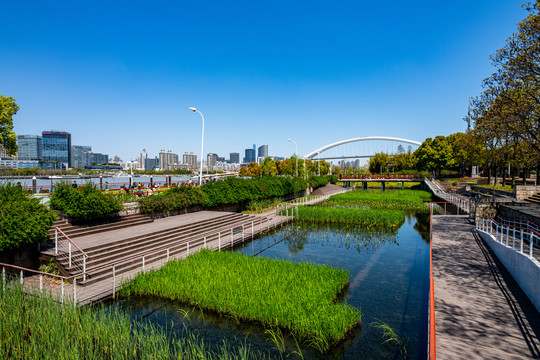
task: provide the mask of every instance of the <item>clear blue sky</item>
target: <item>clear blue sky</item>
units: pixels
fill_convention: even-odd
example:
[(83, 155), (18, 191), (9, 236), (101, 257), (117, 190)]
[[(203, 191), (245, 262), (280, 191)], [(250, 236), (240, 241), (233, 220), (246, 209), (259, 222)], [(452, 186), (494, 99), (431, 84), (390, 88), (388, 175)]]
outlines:
[(227, 158), (230, 152), (242, 152), (253, 145), (268, 144), (270, 155), (290, 156), (295, 148), (286, 138), (296, 139), (301, 155), (332, 142), (359, 136), (393, 136), (419, 140), (464, 130), (468, 99), (481, 93), (481, 81), (493, 72), (489, 56), (502, 46), (526, 14), (518, 0), (397, 1), (180, 1), (20, 1), (2, 2), (0, 54), (0, 94), (14, 97), (21, 108), (15, 119), (16, 134), (39, 134), (44, 130), (56, 129), (72, 132), (72, 144), (92, 146), (94, 151), (118, 155), (124, 160), (136, 158), (144, 147), (152, 157), (162, 148), (181, 154), (186, 151), (200, 152), (201, 121), (199, 115), (187, 110), (192, 105), (205, 114), (205, 153), (214, 152)]

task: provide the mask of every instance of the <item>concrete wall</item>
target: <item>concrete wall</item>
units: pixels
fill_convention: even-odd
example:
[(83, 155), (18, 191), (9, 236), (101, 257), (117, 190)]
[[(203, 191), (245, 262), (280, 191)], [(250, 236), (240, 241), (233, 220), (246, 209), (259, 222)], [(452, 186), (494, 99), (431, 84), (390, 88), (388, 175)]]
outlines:
[(535, 194), (540, 193), (540, 186), (534, 185), (516, 185), (514, 191), (515, 196), (516, 200), (520, 201), (528, 198)]
[(477, 231), (480, 236), (496, 255), (510, 273), (540, 313), (540, 262), (516, 251), (509, 247), (496, 241), (494, 237), (482, 231)]
[(514, 197), (514, 193), (507, 191), (500, 190), (496, 189), (492, 189), (480, 186), (473, 186), (475, 185), (471, 186), (472, 191), (479, 193), (494, 195), (498, 195), (505, 196)]

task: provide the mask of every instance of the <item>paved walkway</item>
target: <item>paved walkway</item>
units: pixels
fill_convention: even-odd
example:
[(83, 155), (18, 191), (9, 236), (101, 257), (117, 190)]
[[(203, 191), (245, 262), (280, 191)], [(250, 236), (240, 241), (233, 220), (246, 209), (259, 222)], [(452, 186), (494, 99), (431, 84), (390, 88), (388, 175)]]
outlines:
[(436, 343), (437, 359), (540, 359), (540, 315), (510, 275), (496, 257), (477, 235), (467, 216), (433, 216), (433, 270), (435, 291)]

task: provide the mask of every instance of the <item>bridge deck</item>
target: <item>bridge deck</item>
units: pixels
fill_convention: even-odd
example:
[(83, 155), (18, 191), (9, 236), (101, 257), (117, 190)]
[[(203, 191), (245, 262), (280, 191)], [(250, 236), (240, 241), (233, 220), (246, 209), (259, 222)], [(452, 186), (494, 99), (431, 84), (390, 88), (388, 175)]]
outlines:
[(540, 315), (498, 259), (476, 234), (467, 217), (459, 216), (433, 216), (433, 270), (435, 289), (436, 345), (437, 357), (441, 359), (540, 359)]

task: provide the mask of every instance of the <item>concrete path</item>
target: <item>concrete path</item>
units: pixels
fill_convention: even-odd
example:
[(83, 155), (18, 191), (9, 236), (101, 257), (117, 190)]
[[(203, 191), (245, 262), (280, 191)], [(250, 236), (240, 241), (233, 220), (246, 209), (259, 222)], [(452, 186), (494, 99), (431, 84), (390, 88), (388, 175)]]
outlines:
[(540, 359), (540, 315), (520, 288), (496, 257), (477, 235), (467, 216), (433, 216), (433, 269), (435, 297), (436, 349), (438, 359)]

